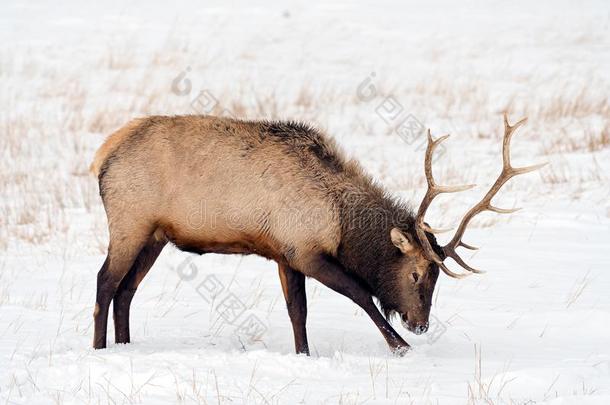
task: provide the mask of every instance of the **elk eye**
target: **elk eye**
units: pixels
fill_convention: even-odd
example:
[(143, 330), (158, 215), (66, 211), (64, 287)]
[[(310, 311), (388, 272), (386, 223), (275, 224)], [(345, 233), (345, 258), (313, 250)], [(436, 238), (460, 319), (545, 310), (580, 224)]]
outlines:
[(418, 273), (414, 272), (413, 271), (412, 276), (413, 278), (415, 283), (417, 283), (417, 282), (419, 278), (419, 277)]

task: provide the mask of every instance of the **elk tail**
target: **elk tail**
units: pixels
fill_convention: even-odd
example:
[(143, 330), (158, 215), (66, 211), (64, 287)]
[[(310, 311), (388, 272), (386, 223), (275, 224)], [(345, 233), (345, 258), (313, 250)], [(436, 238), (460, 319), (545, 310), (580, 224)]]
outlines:
[(90, 166), (90, 172), (98, 178), (103, 165), (107, 159), (117, 148), (121, 144), (125, 141), (144, 120), (142, 117), (138, 119), (134, 119), (124, 126), (110, 135), (96, 152), (93, 160)]

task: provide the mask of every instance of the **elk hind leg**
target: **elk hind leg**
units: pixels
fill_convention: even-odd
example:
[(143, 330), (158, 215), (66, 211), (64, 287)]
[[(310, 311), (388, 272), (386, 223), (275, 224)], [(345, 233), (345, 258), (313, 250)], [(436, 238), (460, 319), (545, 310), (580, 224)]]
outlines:
[(96, 349), (106, 348), (106, 344), (108, 313), (110, 303), (114, 296), (122, 280), (129, 271), (136, 258), (150, 235), (145, 233), (141, 237), (137, 237), (138, 233), (135, 230), (131, 232), (119, 235), (111, 231), (111, 235), (107, 257), (102, 267), (97, 276), (97, 285), (96, 302), (94, 312), (94, 332), (93, 347)]
[(123, 279), (119, 285), (113, 299), (113, 315), (115, 331), (115, 343), (130, 343), (130, 331), (129, 326), (130, 306), (135, 293), (139, 285), (151, 268), (163, 249), (167, 242), (167, 239), (158, 240), (152, 235), (146, 244), (141, 250), (137, 256), (128, 273)]

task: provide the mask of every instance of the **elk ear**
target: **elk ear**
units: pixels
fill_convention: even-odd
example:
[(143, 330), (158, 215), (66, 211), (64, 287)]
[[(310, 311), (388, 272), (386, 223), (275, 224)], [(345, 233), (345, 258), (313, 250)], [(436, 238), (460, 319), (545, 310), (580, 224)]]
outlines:
[(400, 230), (396, 228), (392, 228), (390, 235), (393, 244), (403, 253), (407, 253), (413, 251), (414, 247), (412, 242), (409, 237), (404, 235)]

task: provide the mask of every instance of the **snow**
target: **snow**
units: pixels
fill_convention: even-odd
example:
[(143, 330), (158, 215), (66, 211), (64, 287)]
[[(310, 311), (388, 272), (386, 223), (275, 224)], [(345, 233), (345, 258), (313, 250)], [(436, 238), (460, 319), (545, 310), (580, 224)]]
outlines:
[[(319, 4), (271, 1), (196, 2), (188, 0), (170, 3), (109, 1), (95, 4), (4, 1), (0, 7), (0, 123), (0, 402), (7, 404), (72, 403), (277, 403), (599, 404), (610, 402), (610, 259), (606, 255), (610, 240), (610, 10), (607, 2), (430, 2), (426, 3), (333, 1)], [(501, 113), (507, 109), (512, 122), (528, 115), (529, 123), (514, 136), (512, 156), (517, 166), (549, 161), (544, 170), (512, 180), (494, 202), (498, 207), (525, 207), (510, 217), (484, 213), (467, 232), (466, 241), (481, 248), (468, 262), (488, 272), (458, 281), (441, 275), (434, 300), (431, 331), (418, 337), (394, 323), (413, 349), (403, 357), (393, 357), (373, 323), (353, 303), (312, 280), (307, 280), (310, 357), (294, 355), (292, 332), (274, 264), (260, 258), (210, 255), (195, 257), (167, 247), (139, 289), (132, 307), (130, 345), (114, 345), (111, 321), (107, 350), (94, 351), (91, 347), (96, 274), (103, 261), (108, 232), (95, 180), (86, 172), (94, 152), (107, 135), (136, 115), (208, 112), (258, 118), (289, 118), (310, 121), (329, 133), (391, 191), (416, 205), (424, 193), (422, 137), (400, 137), (395, 130), (402, 120), (431, 129), (435, 136), (452, 133), (442, 156), (435, 160), (435, 176), (445, 184), (478, 183), (477, 189), (459, 195), (441, 196), (426, 217), (438, 227), (454, 225), (497, 176), (500, 166)], [(226, 297), (236, 297), (245, 308), (237, 319), (225, 320), (221, 308)], [(249, 316), (260, 321), (264, 331), (252, 341), (239, 327)], [(222, 288), (214, 298), (204, 291), (211, 281)], [(358, 89), (370, 89), (374, 86), (373, 96), (364, 98)]]

